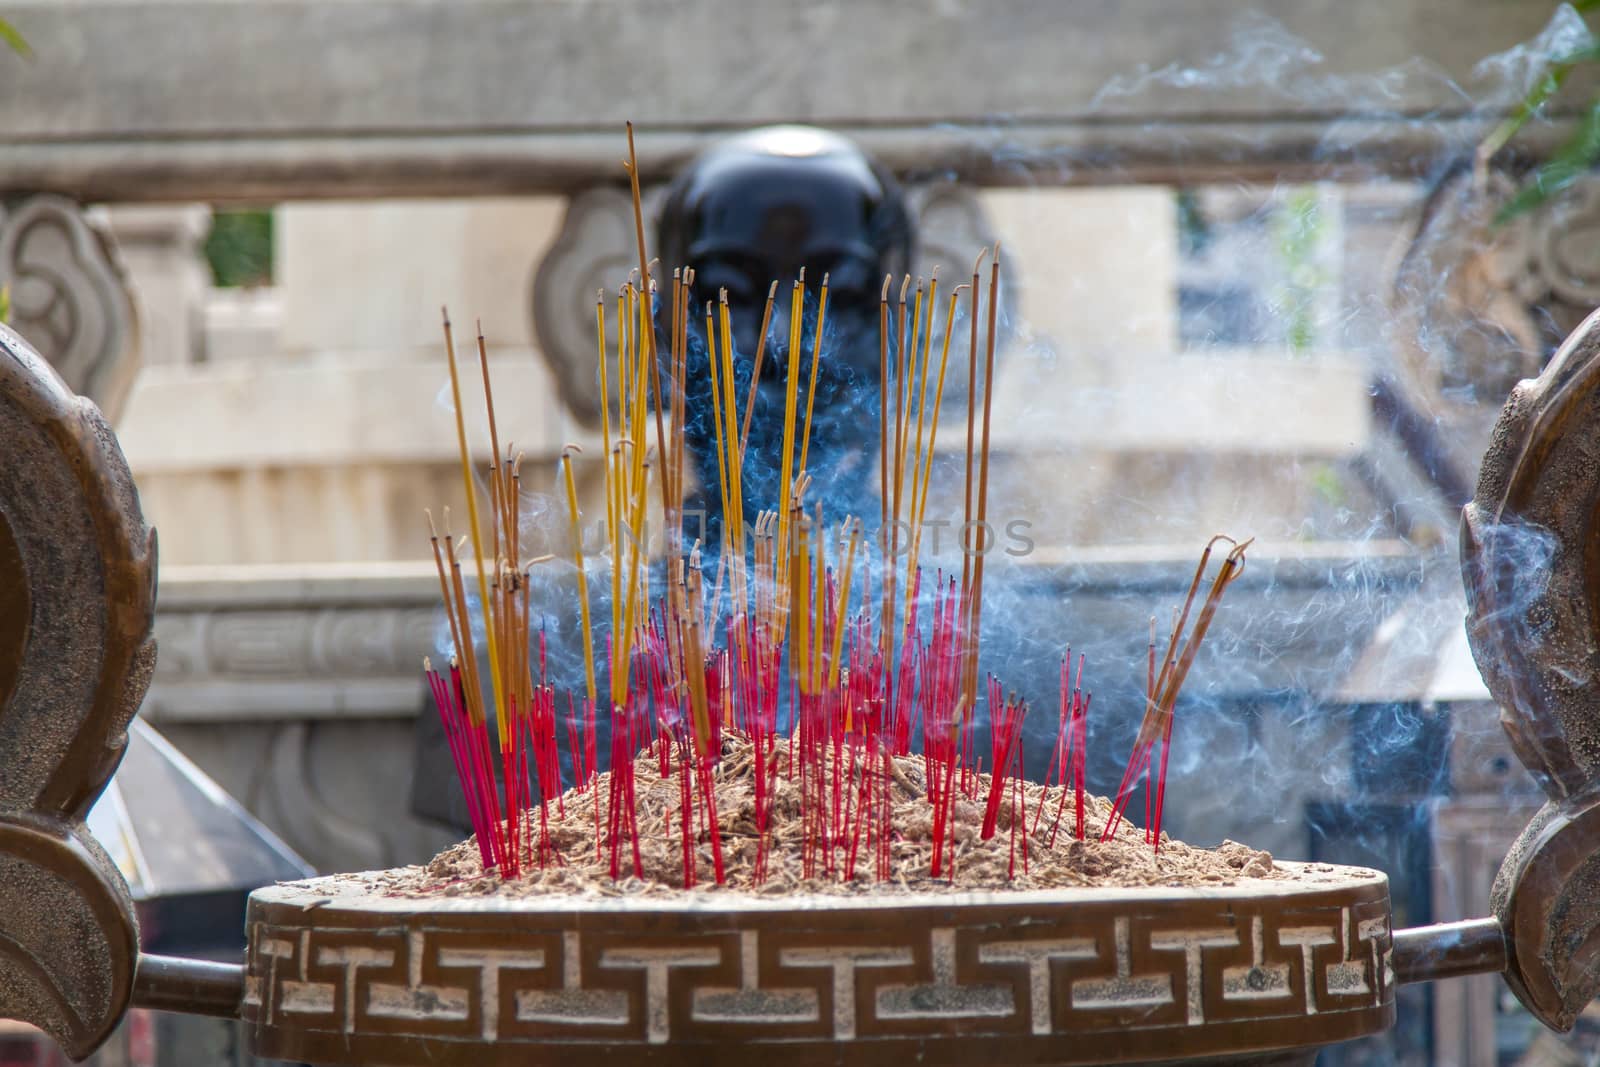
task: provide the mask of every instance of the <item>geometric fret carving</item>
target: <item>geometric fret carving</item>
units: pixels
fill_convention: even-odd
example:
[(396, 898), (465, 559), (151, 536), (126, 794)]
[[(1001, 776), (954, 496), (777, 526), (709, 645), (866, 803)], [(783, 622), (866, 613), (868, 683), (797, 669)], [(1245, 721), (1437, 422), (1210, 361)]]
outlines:
[(438, 962), (442, 965), (454, 968), (476, 967), (479, 971), (480, 1008), (484, 1041), (496, 1041), (499, 1033), (502, 977), (506, 971), (524, 971), (541, 969), (545, 963), (541, 950), (484, 947), (471, 949), (455, 948), (442, 949), (439, 953)]
[(935, 1040), (965, 1057), (1092, 1064), (1116, 1057), (1130, 1030), (1146, 1031), (1141, 1047), (1209, 1055), (1320, 1044), (1378, 1031), (1393, 1021), (1387, 882), (1375, 875), (1269, 897), (1148, 890), (1074, 897), (1073, 892), (968, 894), (952, 905), (932, 899), (809, 898), (796, 911), (763, 905), (717, 909), (708, 895), (688, 905), (670, 900), (604, 900), (594, 909), (460, 896), (435, 912), (424, 902), (351, 898), (349, 881), (325, 880), (260, 890), (251, 901), (245, 1014), (261, 1056), (335, 1063), (426, 1063), (447, 1044), (471, 1046), (470, 1062), (497, 1065), (570, 1058), (581, 1050), (688, 1065), (731, 1041), (767, 1067), (829, 1057), (858, 1042), (868, 1058), (916, 1052)]
[(646, 999), (644, 1009), (647, 1041), (652, 1044), (664, 1044), (671, 1035), (671, 1008), (668, 1001), (669, 983), (675, 970), (713, 966), (721, 961), (720, 951), (716, 947), (696, 948), (641, 948), (607, 949), (601, 959), (601, 967), (643, 970), (646, 976)]
[(740, 933), (740, 982), (737, 988), (709, 986), (696, 989), (693, 1002), (693, 1018), (699, 1022), (718, 1022), (758, 1024), (776, 1021), (803, 1023), (819, 1020), (819, 996), (811, 989), (761, 989), (759, 982), (759, 934), (752, 929)]
[(341, 966), (344, 971), (344, 1029), (346, 1033), (354, 1033), (357, 1014), (356, 998), (360, 983), (357, 976), (366, 968), (388, 968), (393, 966), (396, 956), (394, 951), (359, 945), (320, 948), (317, 956), (319, 964)]
[(1281, 945), (1298, 947), (1302, 958), (1302, 983), (1305, 1010), (1308, 1015), (1318, 1013), (1318, 1004), (1315, 959), (1315, 949), (1320, 946), (1334, 944), (1338, 939), (1334, 928), (1330, 926), (1298, 926), (1279, 930), (1278, 938)]
[(1173, 1003), (1172, 974), (1166, 973), (1132, 974), (1130, 921), (1126, 916), (1114, 919), (1114, 947), (1115, 975), (1106, 978), (1082, 979), (1072, 984), (1072, 1007), (1077, 1010), (1116, 1010), (1154, 1008)]
[(424, 979), (425, 935), (419, 931), (410, 934), (407, 981), (403, 984), (373, 982), (368, 991), (367, 1012), (372, 1015), (414, 1019), (439, 1018), (451, 1020), (466, 1020), (470, 1010), (469, 991), (466, 987), (428, 983)]
[(881, 986), (877, 994), (877, 1015), (879, 1019), (962, 1018), (1012, 1015), (1016, 1009), (1010, 986), (959, 984), (956, 978), (956, 931), (952, 928), (937, 928), (931, 931), (930, 945), (933, 979), (929, 984)]
[(1069, 938), (1050, 940), (992, 942), (981, 946), (979, 954), (980, 961), (991, 963), (1025, 963), (1028, 969), (1029, 1013), (1031, 1033), (1049, 1034), (1056, 1024), (1052, 1012), (1052, 974), (1050, 964), (1055, 961), (1093, 959), (1098, 955), (1093, 938)]
[(913, 956), (911, 948), (887, 949), (876, 946), (855, 946), (847, 945), (785, 949), (780, 956), (784, 966), (799, 968), (828, 968), (832, 973), (833, 1037), (837, 1040), (851, 1040), (857, 1036), (857, 973), (859, 969), (898, 966), (911, 963)]
[(1175, 931), (1152, 935), (1150, 941), (1152, 949), (1167, 951), (1178, 951), (1184, 953), (1187, 1021), (1191, 1026), (1204, 1022), (1203, 993), (1202, 953), (1204, 949), (1237, 946), (1239, 942), (1237, 935), (1230, 929), (1200, 930)]
[(517, 1019), (523, 1022), (564, 1024), (580, 1026), (611, 1026), (626, 1025), (628, 1021), (628, 1005), (626, 995), (617, 991), (585, 989), (582, 984), (579, 934), (569, 931), (563, 935), (563, 983), (558, 990), (524, 990), (517, 996)]
[(1283, 963), (1268, 965), (1263, 961), (1266, 947), (1262, 918), (1258, 916), (1252, 918), (1249, 928), (1248, 941), (1251, 952), (1250, 965), (1225, 968), (1223, 972), (1223, 997), (1229, 1000), (1269, 999), (1289, 996), (1291, 992), (1290, 966)]

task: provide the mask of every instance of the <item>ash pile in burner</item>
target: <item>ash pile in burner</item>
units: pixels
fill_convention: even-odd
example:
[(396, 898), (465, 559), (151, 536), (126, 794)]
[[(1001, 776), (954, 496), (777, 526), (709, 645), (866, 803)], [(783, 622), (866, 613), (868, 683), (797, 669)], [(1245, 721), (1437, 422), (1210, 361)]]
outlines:
[[(1220, 886), (1248, 879), (1288, 877), (1269, 854), (1229, 840), (1214, 849), (1193, 847), (1163, 835), (1160, 851), (1152, 850), (1143, 832), (1125, 821), (1109, 841), (1100, 838), (1114, 807), (1107, 798), (1088, 796), (1085, 804), (1088, 839), (1078, 840), (1065, 830), (1075, 814), (1069, 794), (1061, 827), (1054, 822), (1062, 789), (1029, 782), (1023, 789), (1026, 813), (1015, 821), (1027, 831), (1012, 837), (1012, 807), (1001, 807), (998, 833), (986, 840), (980, 836), (990, 775), (973, 775), (973, 797), (958, 796), (955, 805), (955, 857), (953, 878), (930, 876), (933, 823), (925, 787), (925, 763), (921, 757), (896, 757), (891, 767), (894, 839), (889, 880), (880, 882), (859, 856), (855, 871), (846, 869), (852, 842), (848, 836), (828, 847), (827, 874), (820, 860), (809, 878), (804, 868), (807, 830), (799, 788), (781, 777), (772, 805), (765, 881), (757, 882), (758, 839), (753, 802), (754, 752), (747, 740), (726, 740), (716, 788), (727, 889), (764, 893), (928, 893), (977, 889), (1039, 889), (1080, 886)], [(605, 850), (597, 847), (593, 829), (596, 803), (603, 819), (610, 782), (608, 772), (584, 789), (567, 791), (558, 807), (551, 804), (550, 837), (562, 860), (542, 867), (526, 862), (518, 879), (486, 878), (477, 844), (471, 839), (444, 851), (429, 864), (386, 873), (381, 890), (394, 896), (587, 894), (628, 895), (682, 892), (682, 856), (676, 839), (680, 790), (676, 777), (661, 777), (658, 759), (648, 751), (637, 758), (634, 769), (643, 872), (613, 881)], [(712, 869), (711, 849), (703, 840), (697, 846), (702, 873)], [(788, 759), (788, 742), (778, 742), (774, 759)], [(708, 877), (698, 884), (711, 893), (719, 890)]]

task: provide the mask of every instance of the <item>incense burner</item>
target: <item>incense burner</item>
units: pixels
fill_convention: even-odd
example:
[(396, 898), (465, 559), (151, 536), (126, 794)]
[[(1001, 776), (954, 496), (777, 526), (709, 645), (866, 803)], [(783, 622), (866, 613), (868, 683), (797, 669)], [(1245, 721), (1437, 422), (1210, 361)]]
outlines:
[(131, 1005), (246, 1019), (259, 1053), (326, 1063), (566, 1063), (608, 1055), (630, 1063), (857, 1061), (903, 1055), (932, 1062), (987, 1060), (1072, 1063), (1203, 1062), (1310, 1063), (1317, 1047), (1389, 1026), (1395, 985), (1497, 971), (1538, 1020), (1564, 1030), (1600, 989), (1600, 910), (1600, 697), (1591, 683), (1600, 660), (1600, 469), (1591, 456), (1600, 428), (1600, 316), (1588, 319), (1537, 380), (1522, 383), (1505, 408), (1463, 527), (1462, 555), (1474, 655), (1503, 712), (1516, 751), (1550, 798), (1506, 857), (1487, 918), (1393, 932), (1385, 877), (1362, 869), (1304, 868), (1304, 876), (1206, 890), (1144, 889), (766, 899), (727, 896), (397, 899), (375, 877), (348, 876), (263, 889), (252, 898), (247, 960), (226, 965), (139, 954), (126, 889), (81, 819), (118, 760), (126, 722), (149, 677), (154, 560), (131, 480), (111, 432), (18, 337), (0, 327), (0, 455), (25, 457), (0, 472), (0, 647), (0, 736), (42, 735), (48, 749), (0, 748), (0, 917), (0, 1015), (40, 1024), (77, 1057), (90, 1053)]
[(1309, 1063), (1316, 1047), (1381, 1031), (1395, 1018), (1388, 880), (1375, 870), (1287, 864), (1289, 877), (1207, 889), (1159, 888), (773, 897), (720, 892), (636, 896), (406, 897), (391, 896), (382, 875), (338, 876), (262, 889), (251, 899), (244, 1013), (260, 1056), (320, 1063), (513, 1064), (591, 1062), (596, 1055), (650, 1063), (877, 1063), (894, 1056), (927, 1063), (1016, 1062), (1074, 1064), (1165, 1062), (1227, 1054), (1232, 1062)]

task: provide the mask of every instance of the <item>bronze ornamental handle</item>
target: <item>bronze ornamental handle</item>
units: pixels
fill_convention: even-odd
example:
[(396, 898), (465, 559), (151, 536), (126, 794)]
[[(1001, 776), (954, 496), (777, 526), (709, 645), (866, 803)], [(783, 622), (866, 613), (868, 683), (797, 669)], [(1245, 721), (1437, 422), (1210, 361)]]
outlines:
[(142, 699), (154, 664), (155, 547), (123, 456), (108, 425), (92, 403), (73, 394), (42, 358), (17, 334), (0, 324), (0, 751), (6, 755), (0, 770), (0, 1016), (37, 1024), (76, 1059), (92, 1053), (118, 1022), (131, 999), (138, 942), (131, 900), (121, 874), (81, 821), (121, 760), (128, 724)]
[[(1462, 511), (1461, 559), (1468, 604), (1467, 633), (1475, 660), (1501, 711), (1501, 719), (1518, 757), (1539, 782), (1550, 799), (1513, 845), (1496, 879), (1490, 903), (1505, 940), (1507, 983), (1533, 1014), (1550, 1027), (1569, 1029), (1584, 1006), (1600, 991), (1600, 971), (1591, 963), (1600, 943), (1600, 793), (1600, 316), (1597, 312), (1573, 332), (1538, 379), (1521, 382), (1511, 393), (1493, 433), (1473, 499)], [(1461, 958), (1450, 952), (1417, 957), (1416, 973), (1442, 978)], [(1408, 934), (1419, 944), (1432, 943), (1425, 931), (1403, 931), (1396, 936), (1396, 959)]]

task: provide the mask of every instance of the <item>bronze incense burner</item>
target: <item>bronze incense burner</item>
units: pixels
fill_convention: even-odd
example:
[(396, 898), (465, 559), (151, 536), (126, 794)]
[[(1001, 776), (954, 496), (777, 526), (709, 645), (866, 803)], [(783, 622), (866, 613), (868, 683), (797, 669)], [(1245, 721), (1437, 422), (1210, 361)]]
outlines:
[(891, 1055), (929, 1063), (1036, 1062), (1089, 1065), (1227, 1056), (1230, 1062), (1282, 1062), (1280, 1050), (1376, 1034), (1395, 1019), (1387, 879), (1378, 871), (1323, 866), (1294, 880), (1205, 889), (1093, 889), (840, 897), (506, 898), (401, 899), (384, 896), (360, 876), (336, 876), (261, 890), (252, 899), (244, 1013), (262, 1055), (321, 1063), (577, 1063), (596, 1054), (672, 1064), (745, 1063), (753, 1053), (771, 1064), (872, 1063)]
[(1307, 879), (1200, 890), (1088, 890), (892, 898), (635, 900), (384, 899), (363, 876), (340, 876), (260, 890), (250, 902), (248, 958), (236, 966), (140, 954), (126, 886), (81, 820), (115, 768), (153, 664), (154, 544), (116, 440), (93, 406), (72, 394), (22, 338), (0, 326), (0, 663), (0, 1015), (34, 1022), (80, 1059), (97, 1048), (130, 1005), (246, 1019), (258, 1053), (326, 1063), (560, 1063), (608, 1055), (632, 1062), (857, 1061), (908, 1055), (936, 1063), (984, 1057), (1033, 1062), (1310, 1062), (1319, 1047), (1390, 1026), (1395, 985), (1497, 971), (1541, 1022), (1564, 1030), (1600, 988), (1600, 800), (1600, 688), (1600, 500), (1600, 320), (1589, 318), (1537, 380), (1520, 384), (1507, 404), (1462, 527), (1471, 643), (1518, 753), (1550, 797), (1503, 864), (1490, 918), (1391, 932), (1387, 881), (1380, 872), (1325, 867)]

